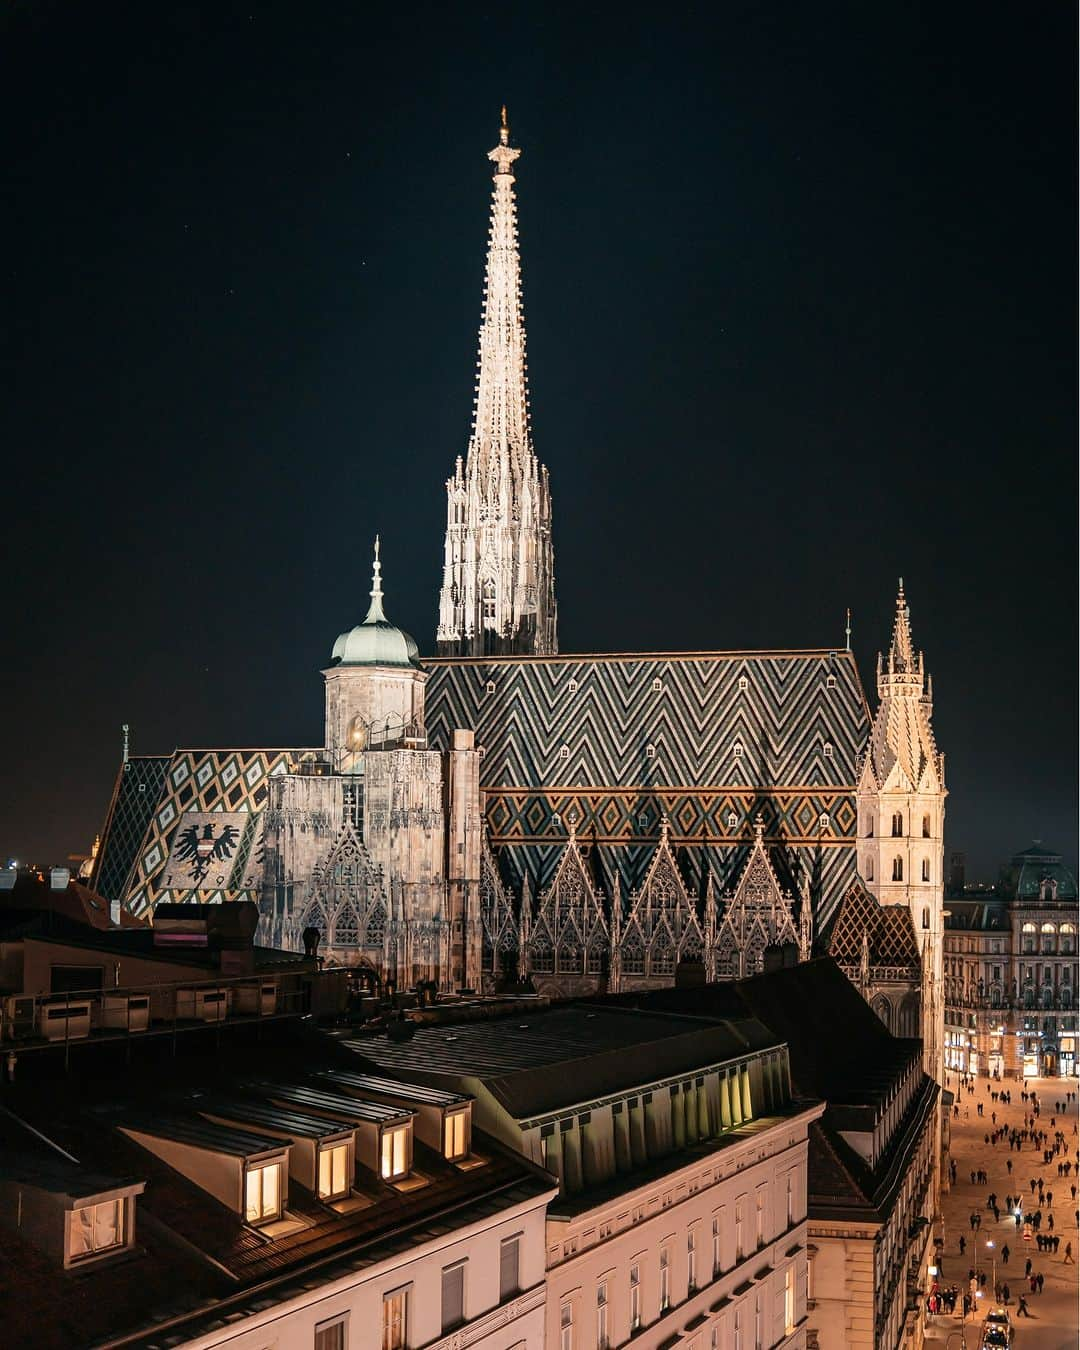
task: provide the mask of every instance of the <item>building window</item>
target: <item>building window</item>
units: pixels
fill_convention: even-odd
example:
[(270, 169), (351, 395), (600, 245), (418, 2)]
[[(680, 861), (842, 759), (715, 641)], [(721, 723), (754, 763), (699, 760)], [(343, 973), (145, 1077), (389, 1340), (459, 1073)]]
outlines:
[(382, 1134), (381, 1157), (381, 1175), (384, 1180), (394, 1180), (407, 1175), (409, 1167), (408, 1148), (408, 1125), (396, 1128), (385, 1129)]
[(669, 1248), (665, 1246), (660, 1248), (660, 1313), (666, 1312), (670, 1306), (670, 1255)]
[(68, 1260), (73, 1263), (126, 1245), (126, 1200), (122, 1198), (72, 1209), (68, 1251)]
[(738, 823), (738, 816), (733, 810), (727, 814), (727, 824), (729, 828), (733, 829), (737, 827)]
[(347, 1194), (351, 1185), (351, 1178), (349, 1174), (349, 1143), (342, 1143), (319, 1150), (318, 1181), (318, 1194), (320, 1199), (325, 1200), (337, 1199)]
[(894, 882), (903, 880), (903, 859), (898, 856), (893, 859), (892, 878)]
[(468, 1111), (461, 1111), (445, 1116), (444, 1121), (444, 1155), (447, 1160), (454, 1161), (466, 1156), (469, 1147), (468, 1132)]
[(486, 683), (485, 689), (487, 694), (494, 694), (496, 691), (496, 686), (494, 681), (489, 680)]
[(922, 913), (922, 927), (925, 931), (930, 929), (930, 911), (929, 907), (924, 907)]
[(873, 859), (872, 857), (867, 860), (867, 869), (866, 878), (869, 882), (874, 880), (874, 870)]
[(270, 1222), (280, 1216), (282, 1204), (281, 1189), (281, 1166), (278, 1162), (262, 1166), (247, 1168), (245, 1184), (245, 1218), (248, 1223)]
[(823, 746), (823, 755), (827, 758), (833, 758), (834, 755), (833, 746), (830, 742), (825, 742)]
[(485, 747), (481, 746), (477, 747), (478, 758), (482, 760), (485, 756), (486, 752)]
[(692, 1228), (688, 1231), (687, 1244), (687, 1255), (688, 1289), (692, 1292), (697, 1289), (696, 1246), (696, 1232)]
[(737, 743), (732, 748), (733, 757), (739, 759), (743, 757), (743, 748), (741, 744)]
[(784, 1287), (785, 1334), (790, 1335), (794, 1332), (796, 1323), (795, 1312), (795, 1298), (794, 1275), (793, 1267), (789, 1265), (785, 1270)]
[(756, 1195), (756, 1213), (755, 1218), (756, 1230), (756, 1244), (758, 1248), (763, 1247), (765, 1240), (765, 1193), (759, 1188)]
[(652, 685), (652, 692), (662, 692), (662, 681), (658, 678), (654, 678)]
[(464, 1310), (465, 1290), (465, 1275), (466, 1261), (461, 1261), (456, 1264), (442, 1270), (442, 1316), (441, 1327), (444, 1334), (460, 1326), (465, 1320)]
[(610, 1343), (608, 1329), (608, 1291), (606, 1282), (600, 1282), (597, 1287), (597, 1323), (596, 1340), (597, 1350), (609, 1350)]
[(787, 1225), (790, 1229), (794, 1221), (794, 1196), (792, 1175), (788, 1174), (786, 1181), (786, 1203)]
[(744, 676), (740, 676), (738, 680), (738, 688), (741, 692), (747, 690), (748, 686), (748, 678)]
[(921, 878), (923, 882), (929, 882), (931, 878), (930, 875), (930, 863), (929, 859), (923, 859), (921, 866)]
[(820, 814), (818, 821), (819, 829), (824, 830), (829, 828), (830, 824), (830, 819), (829, 814), (824, 812)]
[(717, 1278), (721, 1272), (721, 1224), (719, 1216), (712, 1219), (712, 1256), (713, 1278)]
[(568, 692), (572, 693), (576, 693), (578, 689), (578, 681), (571, 679), (568, 683)]
[(630, 1327), (632, 1334), (641, 1328), (641, 1295), (640, 1268), (637, 1264), (630, 1266)]
[(647, 758), (651, 758), (655, 757), (655, 748), (653, 744), (648, 744), (646, 747), (646, 754)]
[(563, 760), (569, 759), (570, 755), (570, 749), (568, 745), (561, 745), (559, 752), (559, 758)]
[(754, 1338), (755, 1350), (762, 1350), (762, 1313), (761, 1300), (760, 1295), (755, 1297), (754, 1310), (755, 1327)]
[[(520, 1291), (519, 1260), (519, 1237), (515, 1235), (502, 1241), (500, 1248), (500, 1303), (515, 1296)], [(547, 1144), (546, 1138), (542, 1143)]]
[(315, 1327), (314, 1341), (314, 1350), (347, 1350), (348, 1313), (319, 1324)]
[(745, 1254), (744, 1249), (745, 1200), (741, 1198), (736, 1201), (735, 1212), (735, 1253), (737, 1262), (743, 1260)]
[(892, 837), (902, 837), (903, 833), (903, 818), (902, 813), (897, 812), (892, 815)]
[(640, 828), (646, 828), (649, 824), (649, 817), (648, 812), (640, 812), (638, 815), (638, 824)]
[(494, 582), (490, 580), (484, 583), (482, 595), (483, 605), (483, 615), (485, 620), (494, 620), (496, 612), (496, 590)]
[(737, 1306), (734, 1315), (734, 1331), (733, 1350), (743, 1350), (743, 1331), (742, 1322), (743, 1310), (741, 1306)]
[(922, 819), (922, 836), (925, 838), (931, 838), (931, 824), (929, 815), (925, 814)]
[(831, 674), (827, 676), (826, 683), (826, 687), (831, 689), (836, 687), (836, 677)]
[(561, 1304), (560, 1315), (560, 1350), (573, 1350), (574, 1342), (573, 1308), (571, 1302)]
[(408, 1289), (402, 1289), (383, 1296), (381, 1350), (406, 1350), (407, 1339), (408, 1299)]

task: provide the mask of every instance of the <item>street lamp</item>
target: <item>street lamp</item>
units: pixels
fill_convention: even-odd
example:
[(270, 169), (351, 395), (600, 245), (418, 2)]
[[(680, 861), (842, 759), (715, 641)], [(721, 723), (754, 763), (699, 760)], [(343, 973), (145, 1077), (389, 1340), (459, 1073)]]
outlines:
[(995, 1300), (997, 1296), (996, 1291), (997, 1287), (996, 1276), (996, 1244), (992, 1239), (988, 1239), (985, 1246), (991, 1251), (992, 1265), (992, 1282), (995, 1293)]

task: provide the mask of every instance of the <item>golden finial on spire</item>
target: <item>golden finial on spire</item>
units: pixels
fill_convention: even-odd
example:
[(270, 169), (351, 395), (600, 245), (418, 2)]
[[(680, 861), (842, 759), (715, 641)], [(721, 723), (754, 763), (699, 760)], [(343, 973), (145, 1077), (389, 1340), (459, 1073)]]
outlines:
[(504, 145), (508, 144), (509, 129), (506, 104), (501, 105), (500, 122), (500, 144)]

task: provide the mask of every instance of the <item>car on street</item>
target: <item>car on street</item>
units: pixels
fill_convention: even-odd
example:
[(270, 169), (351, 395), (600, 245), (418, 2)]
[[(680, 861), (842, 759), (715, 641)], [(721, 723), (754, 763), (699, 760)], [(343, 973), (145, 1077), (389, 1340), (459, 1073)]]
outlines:
[(988, 1310), (983, 1323), (980, 1345), (980, 1350), (1007, 1350), (1012, 1345), (1013, 1329), (1008, 1311), (1001, 1305)]

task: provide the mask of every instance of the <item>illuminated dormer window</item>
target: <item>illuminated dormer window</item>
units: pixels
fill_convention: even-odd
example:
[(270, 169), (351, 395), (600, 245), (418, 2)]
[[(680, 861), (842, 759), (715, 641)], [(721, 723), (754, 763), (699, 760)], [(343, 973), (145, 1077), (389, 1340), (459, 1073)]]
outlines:
[(747, 676), (740, 676), (738, 680), (738, 687), (739, 691), (747, 691), (749, 682)]
[(384, 1181), (400, 1180), (408, 1175), (411, 1165), (411, 1126), (405, 1125), (386, 1128), (382, 1131), (380, 1155), (380, 1175)]
[(562, 760), (568, 760), (570, 756), (570, 749), (568, 745), (562, 745), (559, 750), (559, 758)]
[(133, 1207), (133, 1198), (122, 1197), (75, 1208), (70, 1211), (67, 1242), (67, 1264), (75, 1264), (101, 1257), (124, 1248), (130, 1244), (130, 1220)]
[(496, 686), (494, 681), (486, 681), (485, 690), (487, 694), (494, 694), (496, 691)]
[(652, 692), (661, 692), (663, 687), (662, 682), (659, 678), (655, 678), (652, 683)]
[(467, 1157), (470, 1149), (470, 1110), (467, 1109), (445, 1114), (443, 1125), (443, 1156), (449, 1161), (455, 1161)]
[(325, 1202), (340, 1199), (350, 1193), (352, 1180), (351, 1148), (348, 1142), (342, 1142), (320, 1148), (318, 1155), (318, 1197)]
[(728, 813), (726, 820), (728, 827), (732, 829), (736, 828), (738, 824), (738, 817), (736, 812), (732, 811)]
[(737, 742), (733, 747), (732, 752), (734, 758), (739, 759), (743, 758), (743, 746)]
[(249, 1165), (245, 1170), (245, 1221), (251, 1224), (269, 1223), (281, 1217), (283, 1206), (282, 1165), (279, 1161), (260, 1165)]

